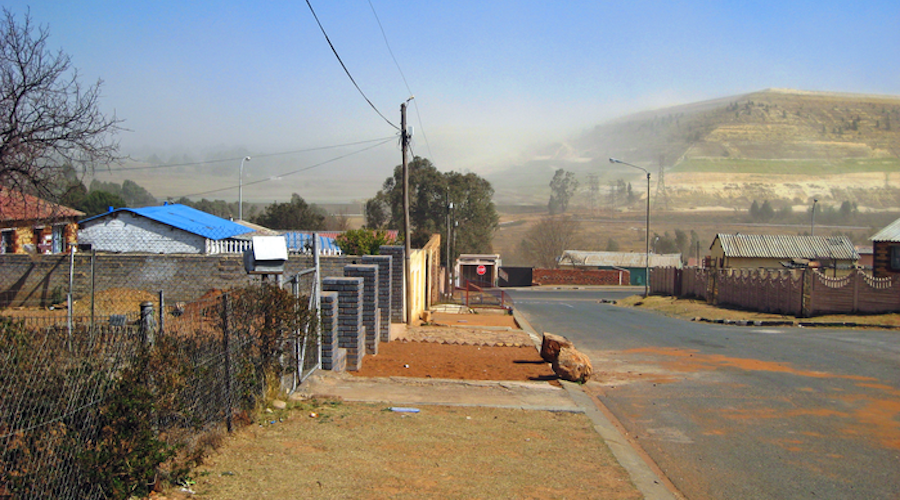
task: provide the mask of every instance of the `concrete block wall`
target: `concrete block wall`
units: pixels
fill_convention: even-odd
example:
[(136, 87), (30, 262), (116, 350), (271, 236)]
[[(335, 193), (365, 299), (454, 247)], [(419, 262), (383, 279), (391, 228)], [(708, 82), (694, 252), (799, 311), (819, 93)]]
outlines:
[(391, 304), (392, 296), (391, 275), (392, 263), (393, 257), (390, 255), (380, 255), (378, 256), (363, 256), (361, 260), (362, 264), (371, 264), (378, 265), (378, 292), (379, 334), (381, 343), (390, 341)]
[(320, 297), (321, 309), (321, 314), (322, 356), (322, 368), (326, 370), (339, 371), (344, 371), (346, 368), (346, 349), (339, 347), (338, 342), (338, 319), (339, 313), (338, 309), (339, 299), (339, 294), (336, 292), (323, 292)]
[(350, 371), (356, 371), (360, 368), (365, 352), (365, 339), (366, 331), (362, 317), (363, 292), (364, 280), (358, 277), (325, 277), (322, 281), (322, 292), (336, 292), (338, 296), (338, 311), (337, 328), (338, 346), (346, 350), (346, 369)]
[(119, 212), (98, 218), (81, 224), (78, 238), (80, 243), (92, 245), (95, 250), (106, 252), (176, 253), (201, 253), (205, 252), (206, 238), (153, 220), (131, 212)]
[(400, 246), (392, 245), (390, 246), (381, 246), (379, 250), (379, 255), (390, 255), (392, 258), (391, 283), (392, 290), (391, 292), (390, 323), (405, 323), (405, 303), (404, 299), (405, 295), (404, 285), (405, 263), (405, 246)]
[(344, 277), (357, 277), (363, 279), (362, 309), (362, 314), (363, 324), (366, 329), (366, 336), (365, 340), (366, 354), (370, 354), (374, 355), (378, 353), (378, 345), (380, 338), (379, 332), (380, 326), (377, 322), (378, 318), (378, 293), (377, 288), (379, 267), (376, 265), (365, 265), (360, 264), (344, 266)]

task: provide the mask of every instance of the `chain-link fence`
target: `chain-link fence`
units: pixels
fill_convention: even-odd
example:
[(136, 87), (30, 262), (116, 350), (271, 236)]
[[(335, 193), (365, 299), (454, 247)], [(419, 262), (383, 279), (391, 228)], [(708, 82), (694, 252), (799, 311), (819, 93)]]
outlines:
[[(269, 281), (226, 291), (212, 290), (194, 302), (168, 301), (164, 293), (157, 293), (154, 300), (144, 300), (141, 312), (109, 309), (86, 316), (48, 314), (28, 317), (0, 316), (0, 494), (0, 498), (121, 499), (147, 492), (157, 480), (176, 481), (184, 476), (219, 433), (249, 419), (268, 390), (291, 389), (318, 363), (318, 338), (315, 317), (315, 272), (302, 272), (291, 278), (292, 294)], [(142, 299), (150, 298), (140, 289)]]

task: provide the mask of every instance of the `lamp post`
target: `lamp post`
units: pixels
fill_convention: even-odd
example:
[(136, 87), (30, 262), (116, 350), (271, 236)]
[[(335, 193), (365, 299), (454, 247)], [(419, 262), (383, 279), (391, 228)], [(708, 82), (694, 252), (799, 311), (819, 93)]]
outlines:
[[(447, 256), (446, 254), (447, 290), (447, 296), (452, 298), (453, 294), (453, 287), (451, 267), (451, 252), (450, 248), (451, 242), (451, 215), (454, 205), (452, 201), (448, 201), (447, 220), (447, 235), (446, 248)], [(448, 189), (448, 199), (449, 197), (449, 187)]]
[(811, 228), (810, 235), (814, 237), (815, 219), (815, 214), (816, 206), (818, 201), (819, 200), (814, 198), (811, 213)]
[(239, 184), (239, 220), (243, 220), (242, 211), (242, 184), (243, 174), (244, 162), (251, 160), (251, 157), (245, 156), (241, 161), (240, 167)]
[(645, 286), (644, 297), (646, 298), (649, 294), (649, 264), (650, 242), (650, 181), (651, 175), (649, 171), (642, 167), (635, 165), (613, 158), (609, 158), (610, 163), (626, 165), (640, 170), (646, 173), (647, 183), (647, 199), (646, 222), (646, 234), (645, 273)]

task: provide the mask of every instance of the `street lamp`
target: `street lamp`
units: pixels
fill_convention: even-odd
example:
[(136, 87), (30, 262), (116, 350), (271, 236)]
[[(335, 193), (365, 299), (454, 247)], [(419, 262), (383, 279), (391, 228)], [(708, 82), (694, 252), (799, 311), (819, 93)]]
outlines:
[(243, 169), (245, 161), (250, 161), (252, 157), (246, 156), (241, 160), (240, 168), (239, 185), (239, 220), (243, 221), (242, 210), (242, 189)]
[(814, 237), (815, 218), (815, 214), (816, 206), (818, 201), (819, 200), (814, 198), (811, 213), (811, 228), (810, 235)]
[(650, 242), (650, 181), (651, 175), (649, 171), (642, 167), (635, 165), (613, 158), (609, 158), (610, 163), (626, 165), (640, 170), (646, 173), (647, 183), (647, 199), (646, 222), (646, 242), (645, 265), (645, 286), (644, 297), (646, 298), (649, 294), (649, 264)]
[[(453, 285), (451, 267), (451, 215), (454, 205), (452, 201), (448, 202), (447, 219), (447, 233), (446, 250), (447, 254), (446, 256), (447, 290), (447, 295), (452, 298), (453, 294)], [(449, 197), (449, 188), (448, 190), (448, 199)]]

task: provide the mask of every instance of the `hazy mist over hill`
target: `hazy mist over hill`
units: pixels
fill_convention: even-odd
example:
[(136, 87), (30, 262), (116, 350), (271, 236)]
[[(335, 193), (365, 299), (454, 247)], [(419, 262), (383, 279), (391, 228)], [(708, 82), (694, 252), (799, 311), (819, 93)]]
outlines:
[[(609, 164), (608, 158), (613, 157), (649, 169), (656, 184), (662, 166), (666, 175), (666, 185), (676, 196), (684, 184), (698, 186), (697, 172), (705, 172), (708, 181), (718, 173), (731, 175), (733, 182), (740, 182), (739, 175), (755, 175), (754, 184), (784, 183), (783, 175), (795, 176), (792, 182), (829, 183), (827, 175), (881, 173), (880, 187), (892, 187), (891, 181), (884, 181), (884, 173), (900, 172), (900, 97), (847, 94), (772, 89), (764, 91), (636, 113), (597, 125), (591, 130), (564, 142), (548, 145), (528, 158), (488, 177), (494, 184), (499, 202), (545, 204), (549, 194), (549, 182), (555, 170), (560, 168), (576, 173), (584, 192), (592, 175), (601, 187), (618, 177), (637, 182), (644, 178), (641, 172), (626, 166)], [(695, 204), (722, 203), (729, 205), (726, 195), (718, 200), (703, 200), (705, 195), (695, 189), (681, 192), (684, 197), (697, 196)], [(805, 202), (805, 191), (790, 197)], [(853, 180), (845, 180), (845, 187), (853, 187)]]

